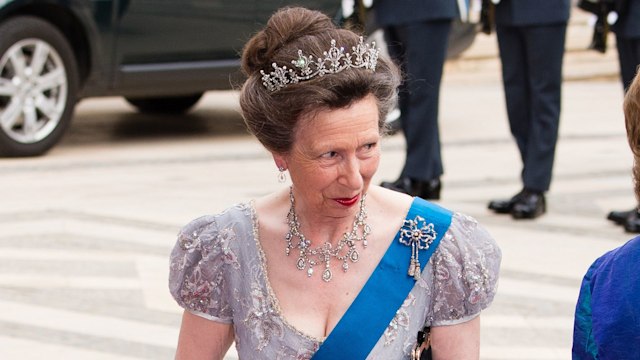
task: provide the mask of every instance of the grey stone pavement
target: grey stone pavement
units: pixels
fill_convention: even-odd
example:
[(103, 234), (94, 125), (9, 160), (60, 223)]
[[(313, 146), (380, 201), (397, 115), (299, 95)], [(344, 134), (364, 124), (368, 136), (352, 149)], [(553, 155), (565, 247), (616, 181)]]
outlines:
[[(168, 255), (180, 226), (199, 215), (217, 212), (236, 202), (245, 201), (283, 186), (276, 181), (277, 172), (267, 153), (241, 129), (234, 92), (209, 93), (197, 108), (183, 119), (153, 119), (137, 114), (119, 98), (85, 100), (79, 105), (73, 125), (63, 143), (45, 157), (30, 159), (0, 159), (0, 359), (172, 359), (180, 322), (180, 311), (167, 292)], [(621, 107), (622, 91), (618, 78), (615, 48), (604, 55), (584, 50), (591, 36), (584, 14), (575, 13), (568, 34), (561, 126), (552, 188), (548, 196), (548, 215), (533, 221), (513, 221), (508, 217), (491, 214), (486, 208), (487, 200), (518, 192), (520, 162), (508, 129), (494, 37), (481, 35), (464, 57), (447, 63), (441, 98), (441, 127), (445, 168), (442, 205), (474, 216), (494, 235), (504, 252), (499, 291), (494, 303), (482, 316), (481, 359), (570, 359), (573, 310), (581, 277), (596, 256), (623, 243), (632, 237), (604, 219), (609, 209), (626, 209), (634, 205), (630, 174), (632, 159), (626, 143)], [(384, 139), (383, 158), (375, 182), (397, 177), (404, 157), (402, 134)], [(226, 359), (236, 358), (232, 350)]]

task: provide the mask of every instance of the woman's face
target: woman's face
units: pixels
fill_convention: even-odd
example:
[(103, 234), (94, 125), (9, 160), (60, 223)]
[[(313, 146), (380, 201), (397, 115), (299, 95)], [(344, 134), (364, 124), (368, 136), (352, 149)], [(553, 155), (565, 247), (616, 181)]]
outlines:
[(378, 108), (374, 97), (370, 95), (346, 108), (320, 111), (312, 119), (302, 119), (301, 125), (295, 131), (292, 149), (289, 153), (280, 157), (276, 155), (276, 160), (284, 161), (292, 179), (297, 206), (313, 212), (318, 215), (337, 218), (353, 215), (357, 210), (362, 195), (366, 193), (372, 177), (377, 170), (380, 155), (379, 148), (380, 134), (378, 126)]

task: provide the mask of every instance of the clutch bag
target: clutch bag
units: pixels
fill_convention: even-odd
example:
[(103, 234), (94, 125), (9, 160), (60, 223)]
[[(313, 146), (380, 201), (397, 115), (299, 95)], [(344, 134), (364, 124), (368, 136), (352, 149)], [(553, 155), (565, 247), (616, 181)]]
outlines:
[(430, 327), (426, 326), (421, 330), (417, 332), (417, 341), (414, 347), (411, 352), (411, 360), (432, 360), (431, 344), (430, 331)]

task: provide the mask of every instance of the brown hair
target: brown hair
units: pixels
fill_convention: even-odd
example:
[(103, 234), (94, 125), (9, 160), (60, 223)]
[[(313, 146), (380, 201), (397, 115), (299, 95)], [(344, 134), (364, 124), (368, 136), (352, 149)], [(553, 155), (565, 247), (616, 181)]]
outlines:
[(315, 112), (326, 109), (336, 109), (346, 107), (370, 94), (375, 96), (378, 106), (380, 131), (384, 130), (386, 115), (395, 102), (396, 90), (400, 80), (398, 69), (390, 60), (380, 57), (375, 70), (349, 68), (339, 73), (319, 76), (273, 91), (268, 90), (262, 83), (260, 69), (268, 73), (273, 70), (272, 63), (291, 68), (291, 61), (298, 58), (298, 50), (315, 58), (322, 57), (324, 52), (329, 50), (333, 38), (339, 47), (350, 49), (359, 43), (359, 35), (349, 30), (337, 28), (330, 18), (320, 12), (297, 7), (279, 9), (270, 19), (265, 28), (252, 37), (244, 47), (242, 57), (242, 70), (248, 78), (241, 89), (240, 98), (241, 111), (248, 128), (268, 150), (278, 153), (286, 153), (291, 149), (294, 131), (300, 126), (299, 122), (311, 118)]
[(624, 103), (624, 112), (628, 141), (634, 156), (634, 161), (633, 172), (635, 185), (634, 189), (637, 198), (640, 202), (640, 76), (636, 75), (626, 93)]

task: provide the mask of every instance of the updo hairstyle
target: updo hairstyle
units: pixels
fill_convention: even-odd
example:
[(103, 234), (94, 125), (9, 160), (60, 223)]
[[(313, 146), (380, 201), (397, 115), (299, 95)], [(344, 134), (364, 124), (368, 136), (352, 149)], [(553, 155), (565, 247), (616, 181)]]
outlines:
[(240, 103), (242, 114), (249, 130), (268, 150), (277, 153), (287, 153), (292, 147), (294, 133), (298, 126), (303, 126), (300, 122), (311, 118), (318, 112), (323, 110), (344, 108), (371, 94), (376, 98), (379, 112), (379, 127), (382, 133), (385, 128), (385, 117), (396, 100), (397, 87), (400, 80), (399, 70), (391, 61), (380, 56), (375, 71), (363, 68), (348, 68), (336, 74), (327, 74), (286, 86), (276, 91), (270, 91), (263, 84), (261, 70), (268, 74), (273, 71), (272, 63), (289, 68), (293, 67), (291, 61), (298, 59), (298, 50), (315, 58), (324, 58), (323, 53), (329, 50), (333, 38), (336, 42), (336, 47), (344, 47), (346, 53), (359, 43), (359, 35), (349, 30), (339, 28), (323, 13), (298, 7), (280, 9), (270, 19), (265, 28), (252, 37), (244, 47), (242, 57), (242, 69), (247, 77), (240, 94)]

